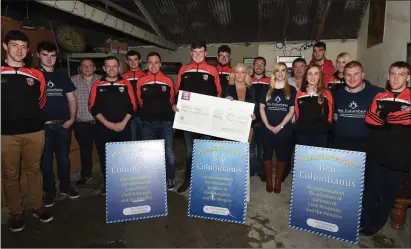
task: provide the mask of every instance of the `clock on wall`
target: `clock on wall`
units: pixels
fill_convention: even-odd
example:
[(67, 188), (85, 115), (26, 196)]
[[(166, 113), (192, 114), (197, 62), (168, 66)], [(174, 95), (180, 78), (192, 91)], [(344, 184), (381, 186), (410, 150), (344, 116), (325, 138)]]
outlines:
[(59, 44), (63, 47), (70, 52), (83, 52), (86, 46), (86, 43), (84, 37), (78, 32), (70, 27), (66, 26), (62, 26), (64, 27), (59, 27), (56, 32), (56, 37)]

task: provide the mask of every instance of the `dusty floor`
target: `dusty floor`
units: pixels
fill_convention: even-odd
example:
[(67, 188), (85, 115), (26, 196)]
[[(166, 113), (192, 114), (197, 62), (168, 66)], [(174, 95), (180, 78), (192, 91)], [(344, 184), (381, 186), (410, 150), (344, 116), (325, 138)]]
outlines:
[[(53, 206), (54, 220), (49, 224), (40, 224), (38, 220), (34, 219), (29, 211), (26, 214), (26, 228), (23, 232), (15, 234), (10, 232), (7, 226), (8, 213), (7, 208), (2, 208), (1, 247), (112, 247), (118, 248), (125, 247), (235, 247), (294, 248), (330, 248), (334, 247), (343, 248), (363, 247), (367, 248), (378, 247), (392, 248), (399, 247), (405, 248), (410, 247), (410, 227), (408, 221), (404, 231), (397, 231), (390, 228), (388, 223), (381, 233), (373, 237), (361, 237), (358, 246), (289, 228), (288, 224), (291, 184), (291, 176), (285, 181), (281, 195), (265, 193), (265, 185), (256, 177), (251, 177), (251, 199), (248, 205), (246, 225), (235, 224), (191, 218), (187, 217), (187, 192), (181, 195), (174, 191), (168, 191), (168, 202), (169, 212), (167, 217), (123, 223), (105, 224), (105, 198), (99, 195), (98, 184), (100, 177), (99, 168), (96, 164), (93, 177), (95, 182), (84, 188), (79, 189), (83, 196), (76, 200), (61, 199)], [(183, 164), (182, 160), (184, 151), (181, 139), (176, 139), (176, 149), (178, 161), (177, 182), (180, 185), (183, 174)], [(78, 173), (72, 176), (74, 183), (78, 178)]]

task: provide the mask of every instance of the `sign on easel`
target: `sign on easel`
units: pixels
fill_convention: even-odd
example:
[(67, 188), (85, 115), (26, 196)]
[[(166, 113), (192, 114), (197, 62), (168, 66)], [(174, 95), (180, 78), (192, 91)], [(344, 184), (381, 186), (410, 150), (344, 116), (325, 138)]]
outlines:
[(151, 140), (147, 141), (106, 143), (106, 193), (106, 222), (110, 223), (167, 216), (168, 211), (167, 202), (165, 151), (164, 140)]
[(248, 194), (249, 168), (249, 143), (223, 141), (201, 140), (194, 140), (193, 148), (192, 171), (190, 186), (190, 190), (188, 216), (192, 217), (245, 224)]
[(289, 226), (293, 228), (351, 243), (357, 244), (359, 240), (359, 230), (361, 213), (366, 154), (362, 152), (340, 150), (308, 146), (296, 145), (294, 163), (294, 168), (290, 211)]

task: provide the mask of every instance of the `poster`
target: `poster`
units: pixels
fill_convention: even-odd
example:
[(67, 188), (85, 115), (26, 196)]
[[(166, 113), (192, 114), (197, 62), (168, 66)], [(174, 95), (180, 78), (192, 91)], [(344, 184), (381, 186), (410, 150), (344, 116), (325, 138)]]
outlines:
[(106, 146), (106, 214), (106, 222), (110, 223), (167, 216), (168, 211), (167, 204), (165, 149), (164, 140), (147, 140), (149, 141), (107, 143)]
[(245, 224), (247, 201), (249, 172), (248, 168), (249, 158), (249, 147), (248, 143), (223, 141), (203, 140), (194, 140), (192, 164), (192, 172), (190, 186), (188, 216), (192, 217)]
[(365, 162), (366, 158), (365, 153), (361, 152), (349, 151), (307, 146), (296, 145), (294, 161), (294, 167), (289, 221), (289, 226), (293, 228), (336, 239), (355, 244), (358, 243), (364, 179)]

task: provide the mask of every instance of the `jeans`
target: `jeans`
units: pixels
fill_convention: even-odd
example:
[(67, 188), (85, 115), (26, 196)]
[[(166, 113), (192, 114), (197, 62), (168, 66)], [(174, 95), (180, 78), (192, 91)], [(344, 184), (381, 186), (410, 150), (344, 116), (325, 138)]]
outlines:
[(106, 179), (106, 152), (105, 147), (106, 143), (113, 142), (122, 142), (129, 141), (131, 140), (131, 136), (130, 121), (123, 130), (124, 131), (118, 132), (111, 130), (103, 125), (104, 124), (98, 123), (96, 125), (96, 136), (95, 140), (96, 144), (96, 148), (99, 155), (99, 158), (101, 170), (102, 173), (104, 178), (104, 183)]
[(93, 144), (95, 140), (96, 128), (95, 122), (76, 122), (74, 126), (74, 133), (77, 140), (79, 144), (80, 149), (81, 171), (81, 178), (91, 177), (92, 173), (92, 168), (93, 160), (92, 162), (93, 150)]
[(361, 220), (362, 225), (364, 228), (364, 232), (374, 234), (383, 228), (388, 219), (396, 198), (397, 194), (400, 189), (401, 182), (404, 172), (390, 169), (378, 163), (373, 162), (369, 162), (368, 175), (365, 179), (365, 189), (363, 199), (363, 208)]
[(140, 118), (141, 117), (133, 117), (130, 122), (131, 134), (131, 140), (134, 141), (138, 141), (142, 140), (142, 135), (143, 123)]
[(43, 188), (46, 193), (49, 192), (55, 191), (56, 189), (55, 177), (53, 167), (53, 154), (55, 154), (57, 163), (57, 170), (58, 176), (60, 183), (59, 187), (61, 191), (67, 191), (70, 187), (70, 157), (69, 159), (71, 140), (71, 135), (72, 131), (71, 128), (67, 129), (60, 124), (45, 124), (45, 145), (43, 154), (41, 162), (41, 167), (43, 174)]
[(250, 172), (252, 176), (256, 173), (259, 175), (264, 175), (263, 162), (263, 136), (264, 124), (261, 122), (255, 122), (253, 129), (253, 135), (252, 140), (250, 146)]
[(186, 152), (185, 165), (186, 163), (185, 177), (185, 181), (190, 181), (192, 164), (193, 143), (194, 139), (198, 139), (210, 140), (213, 138), (211, 136), (187, 131), (184, 131), (184, 137)]
[(166, 167), (166, 176), (167, 180), (175, 178), (175, 174), (176, 160), (174, 149), (174, 135), (173, 122), (171, 121), (155, 122), (151, 122), (143, 121), (142, 138), (144, 140), (148, 140), (165, 139), (165, 145)]

